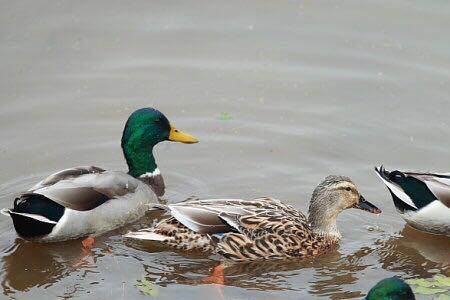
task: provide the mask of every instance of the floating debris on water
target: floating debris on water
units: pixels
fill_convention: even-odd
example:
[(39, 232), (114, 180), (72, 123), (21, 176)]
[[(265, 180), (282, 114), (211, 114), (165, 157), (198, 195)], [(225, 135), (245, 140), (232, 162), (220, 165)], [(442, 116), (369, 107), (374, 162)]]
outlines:
[(138, 279), (135, 285), (140, 291), (146, 295), (154, 297), (156, 297), (159, 295), (159, 291), (156, 285), (155, 285), (150, 281), (144, 278), (143, 278), (139, 280)]
[(434, 300), (450, 300), (450, 295), (446, 294), (440, 294), (440, 295), (434, 298)]
[(384, 230), (379, 226), (377, 226), (367, 225), (366, 228), (368, 231), (373, 232), (384, 232)]
[(226, 121), (231, 120), (232, 118), (230, 114), (226, 112), (221, 112), (218, 118), (219, 120)]
[(414, 293), (424, 295), (429, 295), (442, 294), (437, 297), (432, 298), (441, 300), (450, 299), (450, 277), (445, 276), (439, 274), (430, 279), (420, 278), (404, 280), (412, 286)]

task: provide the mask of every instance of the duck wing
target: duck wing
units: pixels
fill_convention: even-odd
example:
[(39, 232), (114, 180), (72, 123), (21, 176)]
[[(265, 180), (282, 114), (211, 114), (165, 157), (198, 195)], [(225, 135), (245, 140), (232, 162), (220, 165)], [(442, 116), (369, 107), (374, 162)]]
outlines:
[[(432, 202), (436, 200), (440, 201), (445, 206), (450, 208), (450, 174), (442, 173), (435, 173), (405, 172), (397, 170), (393, 171), (388, 171), (382, 166), (379, 168), (375, 168), (376, 172), (386, 185), (392, 194), (396, 203), (401, 210), (407, 209), (416, 210), (423, 208)], [(406, 205), (401, 205), (398, 200), (402, 201)]]
[(221, 213), (226, 213), (234, 215), (244, 215), (253, 214), (251, 213), (261, 205), (255, 200), (251, 201), (239, 199), (207, 199), (203, 200), (186, 201), (174, 204), (170, 204), (166, 206), (157, 206), (160, 208), (164, 209), (177, 220), (182, 224), (191, 230), (197, 233), (223, 233), (233, 230), (230, 226), (220, 218)]
[(423, 173), (405, 172), (405, 174), (412, 177), (425, 184), (438, 201), (442, 202), (446, 207), (450, 208), (450, 174), (442, 173)]
[(111, 199), (131, 193), (135, 191), (137, 187), (137, 181), (126, 173), (118, 172), (106, 171), (100, 168), (92, 166), (82, 166), (68, 169), (58, 172), (49, 176), (34, 186), (28, 191), (21, 195), (15, 202), (15, 208), (18, 204), (17, 201), (27, 201), (31, 200), (33, 195), (40, 195), (67, 208), (80, 211), (85, 211), (93, 209)]
[(125, 237), (130, 239), (159, 241), (176, 248), (185, 250), (190, 249), (211, 249), (209, 234), (221, 234), (233, 231), (233, 227), (220, 216), (225, 215), (253, 215), (255, 211), (265, 206), (268, 201), (257, 199), (251, 201), (239, 199), (208, 199), (204, 200), (192, 200), (168, 205), (152, 204), (151, 207), (159, 209), (166, 210), (170, 217), (161, 221), (156, 226), (134, 232), (127, 233)]
[[(276, 199), (266, 197), (252, 200), (232, 199), (213, 199), (189, 201), (163, 206), (158, 205), (158, 207), (165, 209), (177, 220), (182, 224), (191, 230), (198, 233), (209, 233), (209, 234), (230, 232), (232, 231), (246, 234), (250, 237), (260, 236), (268, 231), (272, 232), (277, 232), (277, 226), (281, 223), (301, 223), (309, 226), (305, 216), (291, 206), (287, 205)], [(287, 227), (284, 231), (290, 231)]]

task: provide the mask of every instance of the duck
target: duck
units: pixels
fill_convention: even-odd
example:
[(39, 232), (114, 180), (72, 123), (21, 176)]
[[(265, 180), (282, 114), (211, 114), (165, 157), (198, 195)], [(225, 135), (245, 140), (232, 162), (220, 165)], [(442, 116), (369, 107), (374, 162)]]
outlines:
[(376, 173), (386, 186), (391, 194), (396, 209), (404, 220), (413, 228), (429, 233), (450, 236), (450, 173), (405, 172), (397, 170), (391, 171), (386, 170), (383, 166), (375, 168)]
[(170, 141), (190, 144), (199, 142), (195, 137), (179, 130), (171, 124), (165, 115), (156, 109), (152, 108), (142, 108), (135, 111), (129, 116), (122, 133), (121, 146), (129, 171), (111, 171), (95, 166), (81, 166), (65, 169), (50, 175), (16, 197), (11, 208), (2, 209), (2, 213), (12, 218), (13, 225), (18, 236), (26, 240), (38, 242), (54, 242), (87, 237), (83, 242), (83, 246), (89, 247), (95, 241), (94, 237), (101, 234), (137, 220), (145, 214), (148, 204), (163, 196), (165, 191), (165, 186), (163, 178), (157, 165), (153, 153), (154, 146), (163, 141)]
[(367, 300), (414, 300), (416, 299), (412, 290), (410, 286), (403, 280), (397, 277), (391, 277), (382, 280), (377, 283), (369, 292), (364, 299)]
[(216, 199), (190, 200), (183, 202), (165, 205), (153, 205), (152, 208), (164, 210), (167, 216), (154, 226), (136, 231), (127, 233), (123, 238), (135, 241), (149, 241), (159, 243), (178, 250), (212, 252), (219, 255), (229, 261), (239, 261), (269, 259), (286, 259), (293, 258), (300, 259), (317, 256), (330, 250), (337, 246), (341, 237), (336, 221), (339, 214), (347, 208), (356, 208), (377, 214), (382, 213), (377, 207), (369, 202), (359, 193), (355, 184), (347, 177), (343, 176), (329, 175), (315, 188), (310, 201), (308, 219), (304, 214), (293, 207), (271, 197), (258, 198), (253, 200), (231, 199)]

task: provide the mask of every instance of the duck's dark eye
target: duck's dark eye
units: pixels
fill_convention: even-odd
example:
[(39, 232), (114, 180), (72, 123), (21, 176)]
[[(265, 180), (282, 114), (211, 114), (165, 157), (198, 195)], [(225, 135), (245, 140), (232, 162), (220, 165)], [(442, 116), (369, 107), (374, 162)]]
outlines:
[(352, 190), (351, 187), (346, 187), (345, 190), (347, 191), (351, 191)]

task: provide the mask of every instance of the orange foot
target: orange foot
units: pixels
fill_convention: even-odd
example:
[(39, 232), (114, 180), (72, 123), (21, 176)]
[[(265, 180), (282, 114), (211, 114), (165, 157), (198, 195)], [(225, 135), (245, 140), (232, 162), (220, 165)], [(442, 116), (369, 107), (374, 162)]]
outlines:
[(219, 266), (214, 267), (213, 271), (211, 275), (203, 279), (202, 280), (203, 283), (211, 283), (215, 284), (224, 285), (224, 266), (221, 264), (217, 265)]
[(91, 250), (91, 249), (93, 246), (95, 242), (95, 241), (94, 237), (90, 236), (82, 240), (82, 244), (83, 250)]

